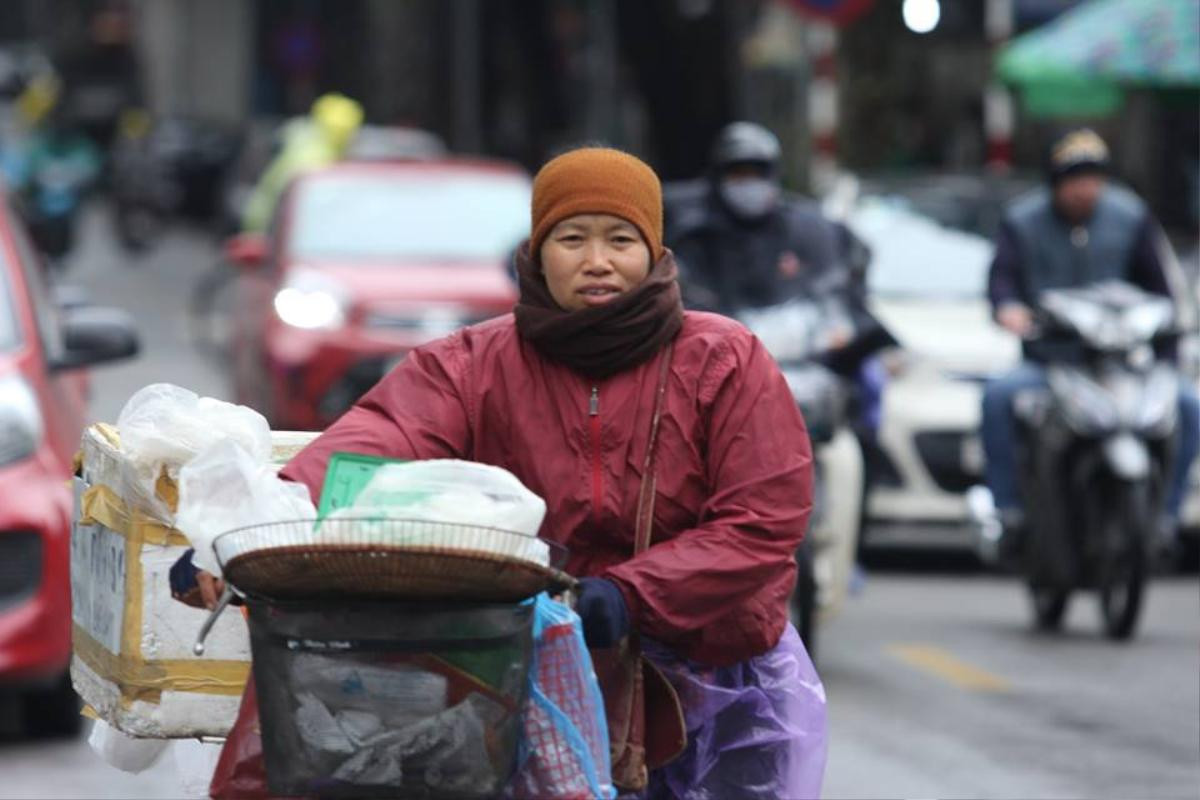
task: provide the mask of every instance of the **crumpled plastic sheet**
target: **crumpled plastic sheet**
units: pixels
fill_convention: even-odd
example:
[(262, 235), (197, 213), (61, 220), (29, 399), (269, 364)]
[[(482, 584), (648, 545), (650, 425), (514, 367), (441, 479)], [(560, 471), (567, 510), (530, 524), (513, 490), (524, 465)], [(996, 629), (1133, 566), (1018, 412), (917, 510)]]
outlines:
[(432, 790), (476, 796), (494, 791), (497, 779), (486, 748), (486, 719), (496, 715), (490, 701), (474, 692), (462, 702), (436, 715), (395, 730), (385, 730), (363, 744), (356, 754), (341, 764), (333, 778), (359, 785), (399, 785), (410, 766), (423, 775), (425, 784)]
[(128, 473), (121, 493), (162, 520), (171, 520), (171, 510), (156, 495), (155, 483), (163, 471), (175, 480), (181, 467), (211, 445), (222, 440), (234, 440), (258, 463), (268, 463), (271, 455), (271, 433), (265, 417), (250, 408), (199, 395), (182, 387), (162, 383), (147, 385), (132, 395), (120, 412), (117, 423), (122, 451), (128, 456)]
[[(331, 513), (327, 519), (375, 519), (379, 523), (363, 522), (360, 527), (364, 535), (377, 535), (384, 541), (393, 538), (395, 544), (455, 547), (465, 546), (462, 533), (447, 529), (446, 524), (478, 526), (481, 530), (471, 532), (470, 547), (548, 566), (551, 552), (545, 542), (536, 538), (545, 515), (545, 501), (524, 486), (514, 475), (499, 467), (455, 459), (434, 459), (386, 464), (380, 467), (350, 505)], [(415, 524), (406, 524), (402, 530), (387, 525), (388, 518), (436, 523), (427, 529)]]
[[(401, 664), (380, 665), (317, 654), (300, 654), (295, 657), (292, 664), (294, 686), (300, 698), (310, 696), (331, 702), (338, 708), (337, 723), (357, 745), (374, 733), (371, 728), (398, 728), (441, 713), (447, 709), (448, 683), (444, 676), (411, 665)], [(372, 722), (360, 714), (366, 714), (377, 722)]]
[(95, 721), (87, 742), (92, 750), (108, 764), (122, 771), (135, 774), (145, 771), (157, 762), (170, 744), (170, 740), (142, 738), (130, 736), (115, 728), (105, 721), (101, 719)]
[[(281, 480), (269, 461), (249, 452), (234, 439), (222, 439), (209, 446), (180, 469), (178, 478), (179, 498), (175, 526), (185, 532), (195, 549), (193, 560), (195, 566), (221, 576), (220, 563), (214, 550), (214, 543), (221, 534), (250, 525), (295, 520), (315, 519), (316, 511), (306, 486)], [(271, 534), (265, 534), (254, 541), (256, 547), (295, 544), (288, 529), (271, 530), (278, 541), (270, 541)], [(221, 553), (225, 563), (240, 553), (231, 551)]]
[(796, 630), (789, 624), (780, 642), (768, 653), (733, 666), (713, 668), (682, 661), (663, 645), (643, 639), (643, 652), (663, 671), (681, 697), (689, 740), (685, 752), (675, 761), (651, 773), (649, 786), (639, 797), (649, 800), (718, 800), (735, 797), (747, 800), (802, 800), (819, 798), (827, 756), (828, 734), (825, 691)]

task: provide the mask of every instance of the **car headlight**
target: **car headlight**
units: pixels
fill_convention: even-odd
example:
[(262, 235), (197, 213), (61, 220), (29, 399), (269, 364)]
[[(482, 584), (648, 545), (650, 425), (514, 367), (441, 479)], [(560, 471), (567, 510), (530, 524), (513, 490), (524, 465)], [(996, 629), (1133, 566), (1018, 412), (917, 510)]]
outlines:
[(0, 467), (31, 456), (37, 449), (43, 433), (43, 423), (36, 396), (28, 383), (21, 376), (8, 376), (0, 380)]
[(345, 322), (345, 299), (340, 285), (319, 273), (304, 271), (296, 271), (274, 298), (274, 308), (282, 322), (297, 328), (312, 330), (337, 328)]

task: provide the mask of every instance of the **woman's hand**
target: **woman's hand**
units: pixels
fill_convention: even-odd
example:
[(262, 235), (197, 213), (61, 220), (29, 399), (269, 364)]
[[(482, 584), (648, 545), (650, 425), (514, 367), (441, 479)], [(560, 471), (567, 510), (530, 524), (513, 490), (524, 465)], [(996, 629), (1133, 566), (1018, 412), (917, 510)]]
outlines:
[(225, 584), (223, 580), (206, 571), (198, 570), (196, 577), (204, 607), (211, 610), (216, 607), (225, 588)]

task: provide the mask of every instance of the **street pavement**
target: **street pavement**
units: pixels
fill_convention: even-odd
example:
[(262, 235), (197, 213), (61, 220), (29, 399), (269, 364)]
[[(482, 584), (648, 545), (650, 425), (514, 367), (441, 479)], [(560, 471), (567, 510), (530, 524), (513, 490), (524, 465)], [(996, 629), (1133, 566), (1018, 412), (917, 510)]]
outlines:
[(824, 631), (817, 665), (827, 689), (831, 723), (831, 749), (825, 789), (826, 798), (932, 797), (983, 798), (1200, 798), (1200, 585), (1194, 575), (1165, 578), (1151, 585), (1139, 633), (1130, 643), (1113, 643), (1102, 636), (1097, 597), (1085, 594), (1075, 597), (1062, 635), (1035, 634), (1024, 589), (1016, 580), (992, 575), (888, 574), (869, 575), (865, 588)]
[(225, 368), (200, 355), (190, 341), (186, 314), (187, 302), (197, 280), (218, 261), (219, 253), (213, 238), (198, 230), (170, 229), (164, 239), (142, 254), (129, 254), (113, 239), (107, 208), (92, 207), (84, 219), (80, 246), (60, 277), (60, 282), (87, 288), (93, 303), (121, 307), (135, 316), (141, 338), (142, 351), (138, 359), (93, 369), (92, 420), (115, 422), (123, 404), (136, 389), (155, 382), (173, 383), (208, 396), (231, 400), (231, 389)]
[[(1200, 585), (1195, 576), (1160, 579), (1151, 588), (1140, 632), (1131, 643), (1112, 643), (1103, 638), (1094, 597), (1080, 596), (1073, 604), (1064, 635), (1033, 634), (1026, 600), (1017, 581), (984, 573), (891, 570), (870, 571), (863, 587), (822, 630), (817, 663), (828, 693), (831, 725), (830, 757), (824, 795), (828, 798), (1200, 798)], [(92, 419), (113, 421), (129, 394), (149, 382), (168, 381), (228, 400), (229, 388), (220, 365), (194, 354), (182, 313), (193, 282), (217, 257), (212, 241), (198, 233), (177, 230), (150, 253), (135, 258), (122, 253), (112, 241), (102, 210), (88, 217), (82, 251), (63, 279), (90, 288), (95, 302), (119, 304), (137, 315), (145, 352), (137, 362), (95, 371)], [(0, 733), (0, 798), (185, 798), (173, 752), (140, 776), (121, 773), (94, 756), (85, 741), (35, 742)]]

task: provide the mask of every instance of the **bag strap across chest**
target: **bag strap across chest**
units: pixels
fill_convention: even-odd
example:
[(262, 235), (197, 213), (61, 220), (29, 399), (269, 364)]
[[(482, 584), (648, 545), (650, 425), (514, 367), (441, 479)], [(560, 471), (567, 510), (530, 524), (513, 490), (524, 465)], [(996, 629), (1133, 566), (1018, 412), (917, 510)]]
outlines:
[(673, 350), (673, 343), (668, 343), (660, 360), (647, 448), (639, 494), (636, 520), (634, 556), (638, 555), (649, 548), (652, 534), (656, 484), (657, 442)]

